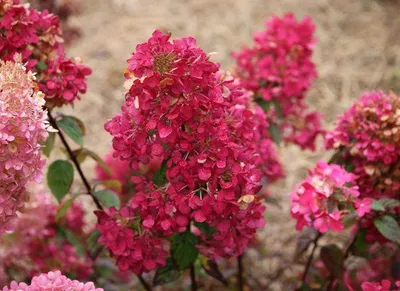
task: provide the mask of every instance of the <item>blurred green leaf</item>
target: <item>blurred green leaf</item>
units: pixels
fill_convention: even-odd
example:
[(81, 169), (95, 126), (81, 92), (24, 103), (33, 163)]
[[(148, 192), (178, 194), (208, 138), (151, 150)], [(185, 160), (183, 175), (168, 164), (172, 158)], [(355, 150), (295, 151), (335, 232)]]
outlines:
[(49, 135), (44, 143), (42, 143), (43, 147), (42, 150), (43, 154), (47, 157), (50, 157), (50, 154), (54, 146), (55, 142), (55, 138), (56, 134), (54, 132), (50, 132)]
[(69, 199), (63, 202), (59, 207), (56, 214), (55, 218), (56, 222), (60, 220), (61, 218), (65, 216), (69, 209), (72, 205), (74, 201), (79, 195), (74, 195)]
[(172, 258), (167, 258), (167, 263), (164, 267), (157, 269), (157, 270), (153, 279), (153, 285), (154, 287), (158, 286), (177, 280), (180, 276), (181, 272), (178, 269), (173, 262)]
[(381, 234), (386, 238), (394, 242), (399, 243), (400, 243), (400, 228), (398, 224), (398, 223), (393, 216), (389, 215), (385, 215), (374, 219), (374, 224)]
[(120, 200), (117, 194), (113, 191), (107, 189), (105, 190), (100, 190), (95, 192), (94, 195), (101, 203), (107, 207), (114, 207), (118, 209), (120, 208)]

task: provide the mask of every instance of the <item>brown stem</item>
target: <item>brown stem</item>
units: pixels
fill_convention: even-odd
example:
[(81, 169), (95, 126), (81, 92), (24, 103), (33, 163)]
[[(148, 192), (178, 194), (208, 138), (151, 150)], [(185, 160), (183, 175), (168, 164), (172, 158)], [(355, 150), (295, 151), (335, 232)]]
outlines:
[(318, 233), (313, 241), (313, 248), (311, 253), (308, 259), (303, 273), (302, 280), (302, 284), (305, 284), (308, 273), (314, 256), (316, 249), (317, 248), (319, 239), (323, 236), (322, 235), (319, 231)]
[(61, 141), (69, 156), (69, 157), (75, 166), (87, 191), (87, 193), (91, 196), (95, 203), (98, 209), (103, 210), (103, 208), (99, 201), (93, 194), (93, 193), (92, 189), (86, 177), (83, 172), (81, 167), (76, 157), (73, 153), (71, 148), (65, 138), (63, 134), (59, 128), (55, 120), (51, 114), (51, 112), (49, 108), (48, 113), (49, 120), (52, 126), (58, 131), (57, 133), (60, 138)]
[(152, 288), (145, 280), (141, 275), (137, 275), (137, 276), (139, 279), (142, 285), (145, 289), (147, 291), (152, 291)]
[(244, 291), (244, 271), (243, 260), (244, 254), (243, 254), (239, 256), (238, 256), (237, 260), (238, 268), (237, 279), (238, 287), (239, 291)]
[[(94, 195), (91, 187), (77, 159), (68, 143), (52, 115), (50, 109), (48, 109), (48, 114), (49, 120), (52, 126), (58, 131), (58, 135), (71, 160), (75, 166), (87, 191), (87, 194), (91, 196), (96, 205), (99, 210), (104, 211), (103, 207), (99, 201)], [(138, 275), (138, 277), (145, 290), (152, 291), (152, 287), (147, 283), (141, 275)], [(102, 249), (103, 248), (99, 248), (98, 252), (94, 253), (93, 260), (98, 256)]]
[[(193, 263), (191, 266), (190, 264), (190, 270), (191, 286), (191, 291), (197, 291), (198, 286), (197, 285), (195, 270), (195, 267)], [(187, 231), (191, 232), (191, 227), (189, 222), (189, 225), (187, 227)]]
[[(348, 257), (352, 248), (354, 245), (356, 241), (358, 232), (356, 232), (356, 233), (349, 243), (348, 244), (344, 251), (343, 260), (343, 264)], [(331, 275), (326, 288), (325, 290), (330, 291), (334, 286), (335, 278)]]
[(197, 291), (197, 284), (195, 272), (195, 267), (193, 263), (190, 267), (190, 271), (191, 285), (191, 291)]

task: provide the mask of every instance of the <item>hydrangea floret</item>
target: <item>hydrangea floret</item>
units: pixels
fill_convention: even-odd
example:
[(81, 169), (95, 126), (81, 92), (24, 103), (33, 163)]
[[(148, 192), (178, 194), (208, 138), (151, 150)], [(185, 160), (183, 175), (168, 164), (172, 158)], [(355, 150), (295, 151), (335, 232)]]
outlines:
[(232, 54), (236, 61), (235, 76), (239, 78), (241, 86), (253, 93), (253, 98), (266, 111), (271, 130), (279, 129), (285, 141), (299, 145), (303, 149), (315, 149), (315, 139), (322, 131), (320, 123), (320, 114), (316, 112), (310, 112), (305, 102), (306, 93), (317, 75), (314, 64), (311, 59), (316, 40), (314, 36), (315, 27), (310, 18), (306, 17), (301, 21), (297, 21), (292, 13), (279, 17), (275, 16), (266, 22), (266, 30), (254, 34), (254, 43), (253, 47), (245, 47), (240, 51)]
[(37, 90), (37, 86), (34, 82), (34, 77), (32, 73), (26, 71), (25, 67), (21, 63), (21, 59), (16, 56), (16, 62), (8, 61), (6, 62), (0, 61), (0, 234), (8, 230), (12, 227), (12, 221), (16, 216), (16, 211), (21, 210), (27, 197), (26, 184), (30, 181), (40, 182), (42, 178), (42, 171), (45, 161), (41, 156), (41, 149), (40, 142), (46, 140), (48, 133), (47, 112), (43, 109), (44, 101), (43, 94)]

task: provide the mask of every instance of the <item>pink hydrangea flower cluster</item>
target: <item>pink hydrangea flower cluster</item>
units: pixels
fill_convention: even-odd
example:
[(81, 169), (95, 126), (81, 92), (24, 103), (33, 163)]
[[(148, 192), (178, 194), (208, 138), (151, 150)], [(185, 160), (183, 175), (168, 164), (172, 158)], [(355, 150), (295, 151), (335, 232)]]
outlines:
[(287, 14), (281, 18), (275, 16), (266, 23), (266, 30), (254, 34), (254, 44), (251, 48), (245, 47), (238, 53), (233, 53), (236, 63), (235, 74), (240, 80), (242, 86), (253, 93), (253, 97), (256, 102), (262, 103), (267, 115), (269, 123), (277, 125), (282, 133), (284, 140), (295, 143), (302, 148), (315, 149), (315, 137), (322, 132), (320, 121), (320, 114), (316, 112), (309, 112), (305, 100), (305, 94), (310, 87), (312, 81), (317, 75), (314, 63), (310, 60), (316, 40), (313, 34), (315, 29), (314, 25), (308, 16), (298, 23), (293, 14)]
[(232, 116), (237, 120), (241, 120), (235, 126), (233, 130), (241, 132), (242, 136), (242, 142), (246, 144), (246, 147), (256, 152), (256, 164), (266, 179), (268, 183), (272, 183), (284, 177), (284, 173), (283, 168), (279, 160), (276, 147), (266, 129), (269, 125), (267, 119), (266, 114), (261, 107), (256, 104), (252, 98), (252, 94), (251, 92), (240, 87), (240, 80), (236, 78), (231, 78), (228, 74), (230, 73), (225, 73), (224, 78), (220, 78), (225, 80), (224, 85), (225, 91), (233, 91), (233, 105), (230, 110)]
[(290, 195), (292, 204), (291, 209), (292, 217), (297, 220), (297, 229), (300, 230), (305, 226), (312, 226), (323, 234), (330, 229), (334, 231), (339, 231), (344, 228), (343, 221), (343, 217), (350, 211), (349, 207), (355, 208), (358, 215), (361, 217), (370, 211), (370, 207), (372, 200), (368, 198), (362, 199), (358, 199), (360, 194), (355, 183), (356, 177), (352, 174), (347, 172), (340, 165), (329, 165), (321, 160), (312, 171), (309, 172), (309, 177), (304, 180)]
[[(194, 38), (184, 38), (170, 41), (170, 36), (157, 30), (147, 42), (138, 45), (134, 54), (128, 61), (129, 65), (126, 75), (130, 85), (122, 112), (106, 123), (105, 129), (112, 134), (115, 157), (127, 160), (135, 173), (132, 178), (136, 192), (126, 208), (106, 214), (98, 213), (102, 239), (118, 261), (125, 260), (124, 254), (131, 253), (127, 262), (121, 263), (137, 273), (153, 269), (160, 265), (167, 254), (162, 251), (162, 241), (173, 233), (185, 231), (193, 222), (206, 224), (215, 229), (213, 237), (203, 236), (199, 248), (202, 252), (201, 245), (215, 245), (218, 250), (213, 254), (217, 257), (240, 255), (258, 228), (264, 226), (263, 208), (256, 195), (260, 188), (261, 173), (256, 166), (257, 155), (254, 145), (249, 146), (255, 125), (247, 125), (246, 117), (238, 114), (234, 101), (241, 91), (230, 88), (230, 80), (221, 79), (218, 75), (218, 65), (210, 61), (209, 57), (196, 44)], [(159, 262), (128, 250), (135, 244), (155, 248), (159, 254)], [(151, 182), (150, 176), (141, 174), (144, 165), (148, 165), (154, 161), (163, 161)], [(109, 236), (107, 230), (117, 223), (120, 227), (114, 227), (121, 235)], [(127, 216), (130, 227), (123, 226)], [(128, 245), (125, 237), (134, 238)]]
[(398, 272), (396, 271), (396, 266), (400, 258), (400, 252), (395, 243), (390, 243), (382, 244), (377, 242), (370, 245), (367, 250), (362, 254), (363, 258), (357, 257), (358, 261), (351, 262), (351, 258), (347, 264), (348, 268), (346, 270), (344, 278), (346, 284), (350, 290), (358, 290), (358, 288), (363, 282), (370, 281), (377, 281), (386, 278), (394, 278), (398, 277)]
[(393, 284), (392, 283), (390, 280), (383, 280), (380, 282), (364, 282), (361, 286), (362, 290), (365, 291), (400, 291), (400, 281), (397, 281), (396, 280), (394, 289), (392, 289)]
[(378, 199), (384, 197), (397, 197), (400, 187), (400, 97), (393, 93), (387, 94), (380, 92), (365, 92), (360, 99), (338, 119), (334, 130), (326, 134), (326, 144), (327, 148), (339, 149), (344, 148), (344, 155), (343, 159), (350, 162), (354, 167), (354, 173), (358, 176), (357, 183), (359, 185), (362, 195), (366, 197), (373, 197)]
[(40, 142), (45, 140), (48, 135), (47, 129), (48, 125), (46, 112), (42, 107), (44, 103), (43, 95), (38, 92), (31, 73), (26, 73), (25, 69), (20, 62), (15, 63), (10, 61), (6, 62), (1, 61), (0, 64), (0, 235), (12, 227), (12, 222), (16, 215), (16, 211), (22, 208), (27, 195), (25, 187), (28, 181), (33, 181), (40, 182), (42, 178), (42, 169), (46, 161), (41, 158)]
[(92, 274), (93, 270), (92, 262), (86, 254), (79, 254), (77, 247), (71, 243), (68, 236), (62, 231), (66, 229), (73, 238), (84, 243), (87, 238), (87, 234), (84, 230), (87, 226), (84, 220), (84, 213), (81, 205), (75, 202), (64, 217), (57, 222), (55, 218), (59, 206), (58, 206), (49, 192), (41, 186), (34, 184), (29, 184), (28, 191), (33, 194), (29, 202), (27, 202), (23, 213), (20, 214), (18, 221), (13, 232), (2, 236), (0, 243), (0, 268), (7, 270), (12, 274), (17, 272), (21, 281), (25, 281), (43, 272), (60, 269), (69, 274), (73, 274), (77, 278), (86, 279)]
[(86, 92), (86, 78), (91, 72), (90, 68), (85, 66), (77, 59), (70, 59), (65, 56), (63, 43), (62, 32), (59, 26), (59, 18), (45, 11), (41, 12), (29, 7), (29, 5), (23, 5), (19, 3), (19, 0), (11, 1), (0, 0), (0, 30), (3, 32), (0, 36), (0, 58), (4, 60), (13, 60), (16, 54), (21, 54), (23, 63), (26, 63), (27, 69), (36, 73), (38, 83), (41, 91), (46, 94), (46, 106), (49, 108), (66, 104), (72, 104), (82, 94)]
[[(400, 181), (400, 97), (393, 93), (387, 94), (381, 92), (367, 92), (348, 110), (338, 119), (334, 130), (326, 134), (326, 147), (336, 149), (342, 153), (339, 162), (353, 166), (352, 172), (357, 176), (356, 182), (360, 190), (360, 197), (377, 199), (388, 198), (399, 199)], [(377, 239), (383, 242), (387, 241), (374, 226), (373, 219), (378, 214), (374, 212), (366, 216), (361, 222), (361, 227), (369, 229), (368, 240), (373, 241)], [(386, 214), (390, 213), (394, 215), (400, 213), (400, 207), (395, 207), (379, 213)]]
[(13, 281), (8, 288), (7, 286), (2, 289), (4, 291), (105, 291), (101, 288), (96, 288), (92, 282), (83, 283), (76, 280), (72, 280), (63, 275), (62, 275), (60, 271), (51, 271), (51, 272), (37, 276), (33, 277), (30, 285), (23, 283), (18, 283)]

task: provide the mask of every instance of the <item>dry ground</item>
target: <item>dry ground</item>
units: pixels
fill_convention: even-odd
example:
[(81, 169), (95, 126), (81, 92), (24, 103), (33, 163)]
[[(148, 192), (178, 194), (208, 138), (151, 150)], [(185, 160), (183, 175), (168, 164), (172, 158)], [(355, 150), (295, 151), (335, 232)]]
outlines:
[[(79, 55), (93, 68), (93, 74), (89, 80), (89, 91), (75, 107), (75, 114), (83, 118), (88, 128), (87, 146), (102, 154), (109, 150), (111, 138), (103, 129), (104, 122), (118, 112), (123, 100), (123, 70), (126, 65), (125, 61), (138, 43), (145, 41), (156, 28), (171, 31), (174, 37), (191, 36), (195, 37), (206, 52), (218, 52), (216, 58), (225, 70), (234, 65), (229, 52), (250, 43), (252, 31), (263, 29), (264, 21), (273, 14), (281, 15), (292, 10), (298, 18), (310, 14), (317, 26), (317, 36), (319, 40), (314, 56), (320, 76), (309, 93), (309, 103), (311, 107), (320, 110), (324, 115), (324, 122), (327, 128), (332, 128), (336, 116), (342, 112), (364, 91), (378, 88), (400, 92), (400, 17), (400, 4), (395, 1), (371, 0), (223, 0), (216, 1), (212, 0), (87, 0), (82, 1), (83, 9), (82, 14), (72, 19), (72, 23), (82, 28), (83, 37), (70, 48), (69, 55)], [(305, 176), (307, 168), (311, 167), (317, 159), (326, 158), (329, 154), (320, 150), (314, 153), (301, 151), (294, 147), (280, 149), (283, 163), (288, 175), (287, 179), (272, 187), (274, 197), (281, 199), (282, 209), (277, 209), (270, 205), (268, 211), (268, 224), (262, 237), (269, 254), (278, 254), (285, 248), (286, 255), (291, 249), (294, 223), (289, 219), (289, 206), (287, 195), (298, 181)], [(263, 265), (263, 270), (269, 271), (273, 269), (270, 258), (253, 264)], [(287, 288), (273, 285), (274, 290), (288, 290)], [(290, 243), (283, 248), (283, 243), (289, 239)]]

